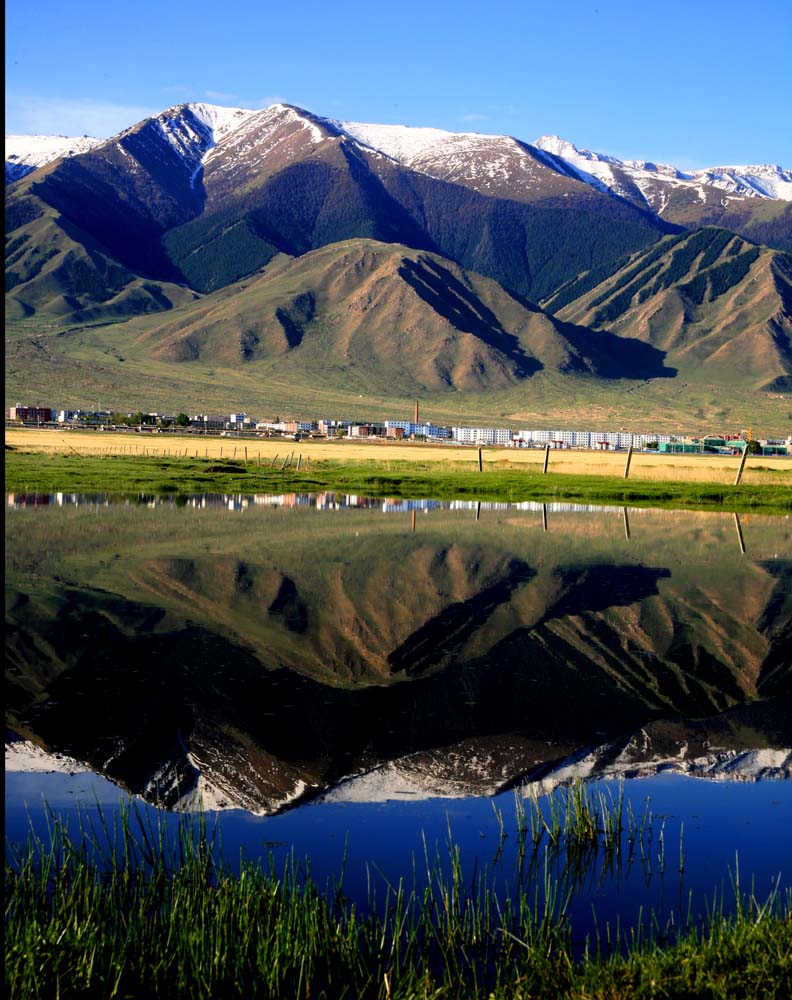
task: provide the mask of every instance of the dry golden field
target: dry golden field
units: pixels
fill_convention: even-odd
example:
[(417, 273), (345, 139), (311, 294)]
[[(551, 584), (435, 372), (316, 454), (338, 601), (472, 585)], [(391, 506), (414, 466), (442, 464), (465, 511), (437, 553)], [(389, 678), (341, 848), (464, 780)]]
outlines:
[[(301, 454), (304, 461), (356, 462), (361, 461), (393, 462), (448, 463), (460, 468), (477, 467), (478, 455), (476, 446), (436, 445), (374, 441), (366, 442), (340, 441), (236, 438), (185, 434), (46, 430), (6, 428), (6, 443), (22, 451), (85, 455), (124, 454), (246, 459), (251, 462), (271, 460), (277, 455)], [(636, 451), (632, 456), (629, 478), (652, 480), (733, 483), (739, 466), (740, 456), (663, 455)], [(623, 476), (627, 453), (565, 450), (550, 450), (548, 472)], [(748, 456), (741, 481), (747, 484), (792, 484), (792, 460), (782, 457)], [(544, 450), (486, 447), (481, 450), (484, 464), (505, 469), (531, 467), (540, 471), (544, 461)]]

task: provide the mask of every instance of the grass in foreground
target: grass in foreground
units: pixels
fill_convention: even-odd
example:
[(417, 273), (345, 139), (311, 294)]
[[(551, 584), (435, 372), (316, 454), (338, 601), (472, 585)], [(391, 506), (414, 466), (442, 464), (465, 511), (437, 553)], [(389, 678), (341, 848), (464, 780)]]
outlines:
[[(736, 908), (731, 916), (715, 904), (706, 917), (665, 946), (655, 934), (634, 934), (625, 948), (574, 954), (564, 892), (546, 864), (544, 884), (534, 892), (518, 889), (506, 900), (480, 878), (471, 886), (463, 877), (457, 849), (449, 843), (451, 866), (430, 866), (425, 889), (388, 888), (386, 898), (363, 913), (345, 900), (340, 878), (323, 891), (291, 861), (282, 872), (245, 862), (236, 874), (218, 860), (212, 837), (201, 820), (184, 819), (175, 835), (133, 811), (123, 812), (113, 830), (83, 828), (73, 840), (62, 822), (54, 819), (48, 843), (31, 842), (22, 851), (6, 850), (6, 993), (11, 998), (131, 997), (204, 998), (417, 998), (615, 998), (620, 997), (783, 998), (792, 990), (792, 894), (774, 894), (762, 904), (736, 890)], [(568, 848), (600, 839), (605, 851), (622, 821), (621, 803), (597, 803), (576, 791), (567, 796), (563, 822), (558, 811), (543, 815), (530, 799), (523, 841), (564, 839)]]
[(792, 510), (792, 489), (787, 483), (730, 485), (690, 481), (680, 482), (634, 479), (610, 476), (541, 473), (516, 469), (488, 469), (482, 472), (450, 463), (363, 461), (306, 461), (298, 471), (294, 458), (289, 465), (286, 456), (275, 462), (248, 463), (233, 459), (208, 459), (164, 456), (118, 455), (93, 456), (28, 453), (6, 448), (5, 489), (12, 492), (84, 492), (179, 494), (211, 492), (256, 493), (311, 492), (329, 490), (378, 497), (497, 500), (512, 502), (531, 500), (542, 502), (569, 501), (709, 509), (739, 512), (788, 513)]

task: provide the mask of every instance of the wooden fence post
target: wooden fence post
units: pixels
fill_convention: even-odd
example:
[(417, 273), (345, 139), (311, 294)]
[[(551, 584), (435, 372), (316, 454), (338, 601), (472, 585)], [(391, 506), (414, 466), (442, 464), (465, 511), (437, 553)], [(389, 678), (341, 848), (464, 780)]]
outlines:
[(543, 469), (543, 474), (547, 474), (549, 459), (550, 450), (550, 446), (548, 442), (545, 448), (544, 462)]
[(735, 486), (739, 484), (742, 476), (744, 467), (746, 462), (748, 452), (747, 443), (745, 448), (744, 448), (736, 477), (734, 483)]
[(633, 450), (632, 446), (629, 446), (627, 455), (626, 460), (623, 479), (624, 477), (625, 481), (629, 475), (631, 461)]
[(478, 451), (478, 469), (481, 473), (483, 470), (482, 449), (479, 446)]

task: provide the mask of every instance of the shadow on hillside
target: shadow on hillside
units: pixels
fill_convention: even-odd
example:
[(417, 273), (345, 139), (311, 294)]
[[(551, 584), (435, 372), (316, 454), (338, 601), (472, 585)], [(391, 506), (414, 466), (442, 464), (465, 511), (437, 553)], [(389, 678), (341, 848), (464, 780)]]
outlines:
[(526, 357), (516, 336), (505, 331), (496, 315), (484, 304), (474, 291), (466, 286), (449, 271), (435, 262), (424, 259), (415, 262), (404, 258), (398, 273), (432, 309), (459, 330), (474, 335), (488, 346), (504, 354), (518, 366), (521, 374), (528, 376), (541, 369), (542, 365), (535, 359)]
[(623, 379), (673, 378), (678, 375), (678, 368), (665, 366), (666, 352), (635, 338), (623, 337), (608, 331), (597, 331), (576, 325), (559, 323), (559, 330), (580, 353), (591, 361), (598, 376), (611, 379)]

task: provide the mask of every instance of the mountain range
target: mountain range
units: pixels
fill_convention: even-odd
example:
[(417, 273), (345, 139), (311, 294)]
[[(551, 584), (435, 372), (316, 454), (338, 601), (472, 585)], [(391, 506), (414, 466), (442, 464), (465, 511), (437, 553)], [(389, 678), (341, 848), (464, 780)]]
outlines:
[(554, 771), (650, 771), (671, 761), (692, 770), (724, 770), (734, 751), (786, 748), (782, 766), (789, 769), (792, 617), (792, 562), (785, 554), (786, 527), (766, 517), (751, 521), (747, 554), (732, 537), (729, 515), (637, 511), (628, 545), (612, 513), (556, 512), (546, 533), (536, 512), (492, 511), (478, 519), (436, 509), (412, 531), (408, 516), (363, 509), (320, 516), (309, 508), (250, 507), (243, 516), (213, 517), (185, 507), (153, 520), (147, 507), (76, 508), (68, 518), (10, 512), (7, 544), (6, 721), (23, 738), (91, 765), (132, 790), (177, 804), (179, 790), (219, 790), (226, 801), (258, 810), (278, 808), (363, 773), (368, 791), (409, 786), (481, 794)]
[[(169, 366), (178, 381), (179, 364), (210, 361), (230, 371), (277, 359), (296, 370), (322, 356), (331, 357), (340, 384), (353, 366), (374, 395), (397, 383), (406, 393), (493, 392), (525, 384), (540, 372), (580, 376), (594, 381), (683, 377), (714, 384), (727, 377), (751, 390), (784, 391), (792, 378), (792, 264), (792, 173), (777, 166), (718, 167), (687, 173), (672, 167), (591, 153), (554, 136), (527, 143), (513, 137), (339, 121), (279, 103), (259, 111), (187, 103), (169, 109), (106, 140), (32, 136), (6, 137), (6, 316), (40, 336), (42, 322), (65, 328), (114, 324), (109, 335), (135, 364)], [(29, 351), (19, 341), (14, 379), (24, 382)], [(68, 364), (71, 341), (48, 342)]]

